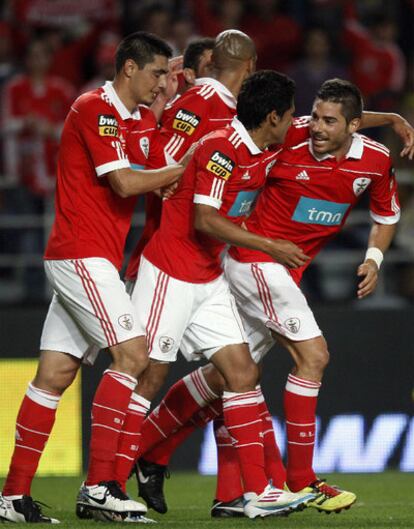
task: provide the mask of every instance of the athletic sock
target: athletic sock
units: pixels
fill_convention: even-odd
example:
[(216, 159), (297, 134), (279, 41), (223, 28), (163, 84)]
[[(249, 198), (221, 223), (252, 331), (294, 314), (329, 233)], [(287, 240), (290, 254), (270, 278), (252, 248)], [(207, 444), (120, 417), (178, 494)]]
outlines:
[(115, 462), (119, 439), (133, 390), (138, 382), (135, 378), (127, 374), (112, 370), (106, 370), (97, 389), (92, 406), (92, 420), (90, 450), (90, 457), (86, 485), (94, 485), (102, 481), (115, 480)]
[(258, 494), (262, 493), (268, 483), (264, 469), (264, 454), (263, 443), (261, 437), (262, 424), (259, 414), (256, 395), (256, 390), (241, 393), (229, 392), (225, 391), (223, 394), (223, 411), (225, 424), (230, 435), (233, 439), (233, 444), (237, 450), (244, 487), (244, 492), (253, 492)]
[(154, 447), (160, 442), (176, 431), (184, 426), (194, 414), (204, 407), (210, 402), (216, 400), (217, 396), (209, 387), (200, 368), (186, 376), (173, 385), (167, 393), (160, 404), (144, 421), (142, 429), (141, 446), (139, 455), (146, 453), (150, 447)]
[(222, 413), (222, 404), (221, 399), (217, 399), (195, 413), (188, 422), (175, 432), (146, 452), (146, 453), (141, 456), (147, 461), (161, 465), (167, 466), (173, 454), (179, 445), (180, 445), (190, 436), (192, 432), (198, 428), (203, 428), (213, 419)]
[(262, 428), (264, 448), (265, 466), (265, 471), (269, 480), (271, 479), (274, 486), (278, 488), (283, 489), (286, 479), (286, 471), (277, 443), (273, 426), (272, 416), (269, 411), (260, 386), (256, 387), (258, 405), (259, 409), (259, 414), (262, 421)]
[(288, 458), (287, 471), (287, 482), (289, 489), (295, 492), (301, 490), (317, 479), (313, 470), (312, 465), (315, 437), (315, 428), (317, 399), (319, 390), (321, 383), (307, 380), (289, 374), (286, 385), (284, 395), (284, 405), (287, 435)]
[(140, 442), (142, 423), (150, 408), (150, 401), (133, 392), (131, 398), (127, 411), (118, 442), (118, 449), (116, 454), (115, 471), (116, 478), (124, 491), (133, 464), (136, 458)]
[(243, 495), (243, 491), (241, 474), (239, 460), (236, 449), (233, 445), (233, 441), (224, 423), (224, 417), (220, 416), (214, 420), (214, 432), (217, 449), (217, 474), (215, 499), (222, 502), (228, 502)]
[(31, 483), (35, 474), (42, 454), (54, 424), (56, 411), (61, 397), (47, 391), (37, 388), (30, 383), (19, 410), (16, 422), (15, 446), (7, 478), (3, 488), (3, 496), (30, 495)]

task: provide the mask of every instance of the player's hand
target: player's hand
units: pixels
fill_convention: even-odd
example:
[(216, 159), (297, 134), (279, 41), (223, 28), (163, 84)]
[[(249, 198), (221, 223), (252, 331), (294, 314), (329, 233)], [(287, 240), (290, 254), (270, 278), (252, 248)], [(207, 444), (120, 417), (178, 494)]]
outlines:
[(179, 183), (179, 181), (177, 181), (172, 184), (161, 189), (161, 193), (160, 194), (161, 198), (166, 199), (168, 199), (172, 197), (175, 193), (178, 187)]
[(404, 148), (400, 151), (400, 156), (403, 157), (407, 156), (412, 161), (414, 157), (414, 128), (403, 117), (399, 116), (399, 119), (395, 122), (393, 126), (393, 130), (398, 134), (404, 143)]
[(375, 289), (377, 285), (378, 279), (378, 267), (374, 260), (369, 259), (358, 267), (357, 274), (358, 277), (362, 277), (363, 279), (358, 285), (358, 289), (357, 294), (359, 300), (371, 294)]
[(185, 167), (187, 167), (187, 166), (193, 155), (193, 154), (197, 147), (198, 146), (198, 142), (194, 142), (196, 143), (193, 143), (184, 155), (179, 162), (179, 163)]
[(169, 71), (167, 75), (167, 82), (166, 87), (161, 90), (162, 97), (168, 102), (176, 95), (179, 83), (178, 81), (178, 77), (183, 71), (183, 55), (176, 57), (169, 60), (168, 67), (169, 65)]
[(287, 240), (277, 239), (271, 241), (270, 248), (266, 250), (268, 254), (272, 257), (279, 263), (290, 268), (297, 268), (304, 265), (310, 258), (297, 245)]

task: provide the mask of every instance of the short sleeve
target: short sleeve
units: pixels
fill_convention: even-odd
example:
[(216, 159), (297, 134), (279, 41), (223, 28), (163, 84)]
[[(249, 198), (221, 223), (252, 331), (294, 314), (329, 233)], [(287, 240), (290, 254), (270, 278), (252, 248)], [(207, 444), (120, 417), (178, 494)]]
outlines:
[(398, 196), (398, 192), (394, 169), (391, 164), (391, 159), (387, 164), (387, 165), (382, 175), (377, 178), (373, 179), (369, 189), (370, 197), (370, 216), (376, 223), (389, 225), (397, 223), (400, 218), (400, 206)]
[(234, 173), (236, 168), (236, 162), (235, 151), (232, 145), (225, 140), (215, 138), (203, 142), (197, 149), (194, 155), (195, 159), (196, 177), (194, 196), (193, 203), (208, 205), (220, 210), (225, 189)]
[(114, 109), (103, 101), (98, 100), (94, 101), (85, 101), (81, 104), (75, 105), (71, 111), (76, 113), (77, 126), (94, 164), (97, 176), (102, 176), (111, 171), (124, 168), (130, 167), (130, 163), (120, 139), (120, 129), (117, 114)]

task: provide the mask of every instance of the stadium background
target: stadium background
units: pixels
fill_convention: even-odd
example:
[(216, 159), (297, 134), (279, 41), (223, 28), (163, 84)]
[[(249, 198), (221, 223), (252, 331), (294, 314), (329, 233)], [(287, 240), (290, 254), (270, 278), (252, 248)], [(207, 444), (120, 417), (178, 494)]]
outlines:
[[(6, 473), (13, 442), (15, 416), (28, 380), (34, 373), (41, 328), (50, 294), (43, 277), (41, 253), (52, 220), (53, 172), (46, 169), (31, 173), (24, 168), (34, 166), (39, 144), (38, 129), (33, 125), (23, 138), (9, 125), (16, 123), (9, 88), (33, 66), (33, 49), (50, 64), (49, 71), (60, 78), (68, 99), (110, 77), (115, 44), (123, 34), (139, 29), (147, 29), (167, 38), (178, 55), (193, 36), (213, 35), (229, 26), (246, 30), (257, 42), (260, 67), (281, 69), (297, 80), (297, 115), (308, 113), (315, 88), (326, 78), (338, 75), (356, 81), (365, 94), (367, 109), (401, 112), (414, 125), (414, 2), (409, 0), (385, 1), (295, 0), (278, 2), (271, 0), (239, 1), (178, 0), (161, 2), (101, 0), (86, 3), (78, 0), (9, 0), (0, 6), (0, 97), (1, 101), (0, 202), (0, 477)], [(390, 468), (414, 472), (414, 415), (413, 411), (414, 275), (414, 165), (398, 157), (399, 142), (390, 131), (382, 130), (370, 134), (392, 148), (404, 212), (396, 241), (385, 259), (377, 294), (362, 302), (355, 299), (356, 267), (363, 257), (369, 225), (365, 202), (355, 211), (342, 235), (321, 255), (307, 273), (304, 288), (329, 343), (332, 360), (325, 377), (318, 408), (319, 438), (315, 459), (316, 471), (373, 472)], [(84, 469), (89, 436), (89, 413), (91, 398), (107, 359), (103, 353), (95, 369), (85, 368), (81, 378), (62, 399), (55, 430), (40, 468), (40, 475), (77, 475)], [(266, 357), (263, 387), (275, 420), (276, 433), (284, 450), (281, 408), (282, 389), (291, 363), (286, 352), (276, 348)], [(214, 473), (215, 455), (210, 431), (194, 433), (193, 437), (175, 455), (172, 467)], [(143, 224), (142, 209), (138, 207), (127, 248), (130, 252)], [(173, 368), (169, 381), (175, 380), (194, 367), (180, 360)], [(40, 113), (23, 115), (40, 125), (48, 119)], [(354, 30), (364, 37), (356, 51)], [(379, 75), (380, 65), (386, 63), (388, 75)], [(57, 117), (53, 124), (58, 132), (61, 122)]]

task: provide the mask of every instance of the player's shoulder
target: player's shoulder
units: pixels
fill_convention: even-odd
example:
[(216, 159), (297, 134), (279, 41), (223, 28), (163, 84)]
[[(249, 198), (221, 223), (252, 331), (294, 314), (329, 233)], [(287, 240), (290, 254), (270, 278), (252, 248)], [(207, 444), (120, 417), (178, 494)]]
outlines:
[(218, 145), (224, 150), (235, 153), (242, 142), (242, 139), (235, 129), (229, 126), (227, 126), (215, 130), (209, 133), (203, 137), (200, 141), (200, 146), (203, 146), (204, 148), (208, 148), (214, 145)]
[(355, 134), (356, 138), (360, 141), (363, 149), (362, 160), (379, 164), (389, 164), (391, 159), (391, 154), (389, 149), (383, 144), (372, 139), (367, 136), (357, 133), (359, 134)]
[(90, 113), (102, 110), (106, 110), (115, 112), (115, 108), (109, 98), (105, 93), (102, 88), (98, 88), (84, 93), (79, 96), (75, 101), (73, 105), (74, 110), (80, 113)]
[(307, 115), (309, 116), (302, 116), (293, 118), (292, 122), (292, 126), (296, 129), (300, 129), (309, 127), (309, 124), (311, 120), (311, 116)]

